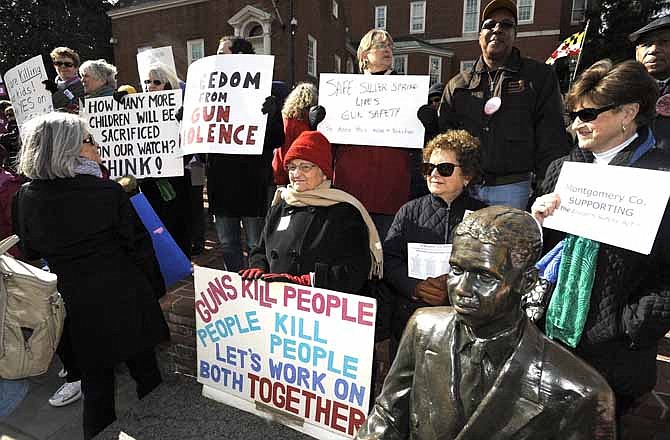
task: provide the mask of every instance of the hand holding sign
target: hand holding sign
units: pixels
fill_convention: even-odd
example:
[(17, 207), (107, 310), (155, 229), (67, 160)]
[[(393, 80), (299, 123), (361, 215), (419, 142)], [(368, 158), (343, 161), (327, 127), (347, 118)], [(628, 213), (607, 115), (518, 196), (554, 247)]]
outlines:
[(551, 193), (540, 197), (536, 199), (531, 208), (531, 212), (540, 225), (542, 225), (545, 218), (551, 216), (555, 210), (559, 208), (560, 204), (560, 196), (556, 193)]

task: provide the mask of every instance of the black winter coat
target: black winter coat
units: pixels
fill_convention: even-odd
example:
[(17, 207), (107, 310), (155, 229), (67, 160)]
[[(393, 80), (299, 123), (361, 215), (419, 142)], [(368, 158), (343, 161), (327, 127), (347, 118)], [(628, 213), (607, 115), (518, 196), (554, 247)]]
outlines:
[[(670, 330), (670, 206), (666, 207), (651, 253), (647, 255), (601, 243), (596, 262), (596, 272), (590, 300), (589, 312), (582, 336), (575, 352), (604, 376), (617, 395), (639, 396), (654, 388), (656, 381), (656, 358), (658, 341)], [(610, 165), (670, 171), (670, 154), (655, 147), (631, 165), (627, 165), (634, 152), (647, 138), (649, 130), (646, 126), (638, 130), (639, 137), (622, 151), (611, 161)], [(593, 155), (577, 148), (569, 155), (553, 162), (548, 169), (543, 186), (543, 193), (553, 192), (564, 161), (593, 163)], [(565, 235), (545, 228), (545, 251), (550, 249)]]
[(284, 142), (283, 123), (281, 113), (277, 112), (274, 116), (268, 115), (268, 119), (262, 154), (256, 155), (208, 154), (207, 165), (207, 190), (210, 214), (231, 217), (264, 217), (267, 211), (268, 199), (268, 187), (273, 183), (272, 167), (271, 167), (274, 149), (282, 146)]
[[(153, 286), (142, 268), (146, 268), (147, 259), (155, 259), (152, 249), (142, 245), (150, 242), (147, 231), (138, 231), (136, 227), (139, 222), (127, 195), (118, 183), (87, 175), (78, 175), (74, 178), (32, 181), (20, 191), (14, 210), (14, 225), (21, 238), (20, 244), (28, 259), (44, 258), (58, 278), (58, 289), (65, 301), (70, 323), (71, 338), (74, 352), (82, 369), (114, 365), (169, 338), (169, 332), (156, 296), (160, 286)], [(140, 240), (139, 235), (146, 235), (148, 239)]]
[(355, 294), (361, 293), (368, 278), (371, 262), (367, 227), (357, 209), (348, 203), (340, 203), (327, 207), (292, 207), (282, 200), (268, 211), (263, 232), (259, 243), (250, 256), (250, 267), (261, 268), (266, 272), (299, 275), (314, 272), (314, 286)]
[(384, 280), (392, 289), (396, 295), (397, 302), (392, 319), (391, 329), (394, 335), (399, 338), (409, 319), (417, 308), (431, 306), (426, 303), (412, 299), (416, 285), (422, 280), (408, 277), (408, 266), (407, 243), (445, 244), (451, 243), (453, 230), (462, 220), (466, 210), (474, 211), (486, 207), (484, 203), (462, 194), (449, 205), (440, 198), (429, 194), (404, 204), (395, 217), (383, 244), (384, 256)]

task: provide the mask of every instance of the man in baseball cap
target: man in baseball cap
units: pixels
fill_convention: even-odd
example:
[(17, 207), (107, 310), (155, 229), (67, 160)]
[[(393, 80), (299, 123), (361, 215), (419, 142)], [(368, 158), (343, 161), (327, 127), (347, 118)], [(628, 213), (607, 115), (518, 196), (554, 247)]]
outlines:
[(645, 26), (629, 35), (629, 40), (636, 44), (636, 59), (644, 65), (651, 76), (657, 80), (659, 86), (660, 96), (656, 106), (657, 117), (652, 126), (653, 131), (659, 147), (670, 151), (670, 15), (666, 15), (651, 22)]

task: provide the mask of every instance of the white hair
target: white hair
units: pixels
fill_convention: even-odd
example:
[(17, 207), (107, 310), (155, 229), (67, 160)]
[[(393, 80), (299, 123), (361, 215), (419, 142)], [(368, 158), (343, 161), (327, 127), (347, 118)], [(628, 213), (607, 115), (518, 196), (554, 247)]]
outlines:
[(158, 80), (159, 80), (166, 85), (165, 90), (176, 89), (180, 89), (179, 79), (174, 72), (165, 65), (161, 63), (156, 63), (151, 65), (147, 74), (147, 80), (152, 73)]
[(76, 115), (63, 112), (54, 112), (35, 117), (24, 124), (21, 129), (23, 140), (18, 157), (18, 171), (30, 179), (49, 180), (60, 178), (70, 178), (75, 176), (75, 166), (82, 147), (82, 142), (87, 132), (87, 125), (85, 120)]
[(116, 78), (117, 68), (103, 59), (96, 60), (89, 60), (84, 62), (79, 68), (79, 72), (82, 77), (86, 73), (100, 81), (104, 81), (106, 85), (116, 89), (117, 85)]

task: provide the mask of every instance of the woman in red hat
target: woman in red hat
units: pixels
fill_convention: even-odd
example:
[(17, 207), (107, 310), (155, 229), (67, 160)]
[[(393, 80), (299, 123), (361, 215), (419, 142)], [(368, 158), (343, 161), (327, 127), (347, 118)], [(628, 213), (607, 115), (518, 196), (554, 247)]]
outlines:
[(360, 292), (368, 279), (380, 276), (383, 270), (381, 243), (376, 229), (367, 211), (357, 199), (344, 191), (331, 188), (332, 172), (332, 147), (328, 140), (318, 131), (305, 131), (294, 141), (284, 157), (284, 164), (291, 183), (285, 188), (278, 189), (265, 221), (265, 226), (258, 245), (252, 252), (250, 258), (250, 268), (240, 271), (241, 278), (279, 281), (325, 288), (355, 294)]

